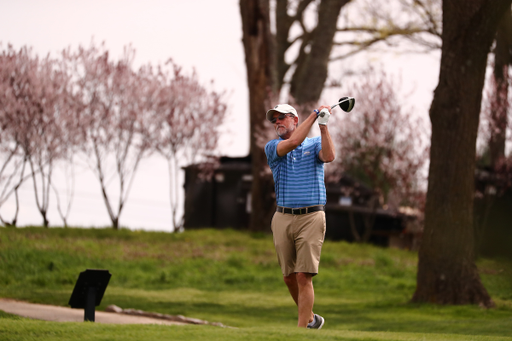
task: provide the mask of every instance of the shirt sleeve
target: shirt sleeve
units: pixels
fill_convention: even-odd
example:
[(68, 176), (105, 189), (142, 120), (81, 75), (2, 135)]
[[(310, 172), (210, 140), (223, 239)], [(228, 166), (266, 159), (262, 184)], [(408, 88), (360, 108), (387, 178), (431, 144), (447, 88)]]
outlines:
[(280, 141), (281, 140), (275, 139), (268, 142), (265, 147), (265, 151), (267, 158), (268, 163), (271, 168), (273, 164), (281, 158), (277, 155), (277, 146)]

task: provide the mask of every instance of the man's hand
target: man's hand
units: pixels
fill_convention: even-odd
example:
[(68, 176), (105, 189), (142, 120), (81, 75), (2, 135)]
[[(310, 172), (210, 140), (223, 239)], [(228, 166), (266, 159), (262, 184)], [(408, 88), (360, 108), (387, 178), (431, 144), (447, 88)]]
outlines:
[(321, 125), (327, 125), (328, 121), (330, 117), (330, 112), (329, 108), (325, 108), (325, 107), (319, 112), (318, 117), (318, 124)]

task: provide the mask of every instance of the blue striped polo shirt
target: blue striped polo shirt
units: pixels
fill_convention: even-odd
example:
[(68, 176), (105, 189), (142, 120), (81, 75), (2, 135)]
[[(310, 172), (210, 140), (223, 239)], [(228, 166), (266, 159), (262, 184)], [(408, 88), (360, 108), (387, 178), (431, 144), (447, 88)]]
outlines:
[(277, 146), (279, 142), (284, 140), (281, 138), (272, 140), (267, 143), (265, 147), (265, 151), (269, 165), (272, 171), (275, 187), (277, 206), (290, 207), (294, 208), (326, 204), (326, 194), (324, 178), (324, 163), (320, 160), (318, 155), (321, 149), (321, 136), (311, 138), (306, 138), (296, 149), (281, 157), (277, 156)]

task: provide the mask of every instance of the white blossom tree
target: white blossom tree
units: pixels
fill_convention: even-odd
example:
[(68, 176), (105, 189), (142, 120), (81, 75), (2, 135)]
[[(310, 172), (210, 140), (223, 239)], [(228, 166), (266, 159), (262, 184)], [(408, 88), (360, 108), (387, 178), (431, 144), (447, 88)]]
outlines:
[(177, 232), (183, 225), (183, 216), (177, 216), (178, 206), (182, 195), (179, 183), (180, 166), (206, 161), (210, 157), (215, 155), (220, 133), (219, 127), (224, 121), (227, 109), (224, 99), (224, 94), (212, 90), (207, 86), (201, 84), (195, 72), (187, 76), (180, 67), (171, 60), (165, 66), (159, 67), (157, 75), (158, 89), (158, 97), (151, 120), (154, 127), (154, 148), (167, 160), (169, 173), (170, 187), (170, 202), (173, 225)]

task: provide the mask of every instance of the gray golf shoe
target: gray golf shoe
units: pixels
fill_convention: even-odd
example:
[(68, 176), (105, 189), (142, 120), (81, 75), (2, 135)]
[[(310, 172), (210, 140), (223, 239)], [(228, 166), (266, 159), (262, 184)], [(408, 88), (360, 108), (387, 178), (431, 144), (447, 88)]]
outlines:
[(312, 322), (308, 323), (307, 328), (310, 329), (321, 329), (323, 326), (325, 321), (324, 318), (317, 314), (314, 314), (314, 319)]

